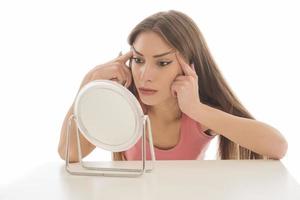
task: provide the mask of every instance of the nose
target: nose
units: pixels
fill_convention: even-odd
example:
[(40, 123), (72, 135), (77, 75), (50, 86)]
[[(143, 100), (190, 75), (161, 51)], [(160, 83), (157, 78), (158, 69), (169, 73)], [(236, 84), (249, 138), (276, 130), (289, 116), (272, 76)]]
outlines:
[(141, 72), (140, 77), (141, 81), (145, 82), (151, 80), (149, 81), (153, 81), (154, 75), (155, 74), (154, 69), (150, 66), (152, 65), (148, 64), (144, 63), (146, 64), (140, 68), (141, 70)]

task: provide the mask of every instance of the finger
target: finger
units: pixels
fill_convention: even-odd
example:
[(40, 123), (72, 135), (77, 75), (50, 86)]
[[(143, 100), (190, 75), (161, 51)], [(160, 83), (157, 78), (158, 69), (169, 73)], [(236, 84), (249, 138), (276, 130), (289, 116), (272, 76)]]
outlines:
[(175, 85), (172, 85), (171, 89), (171, 93), (173, 97), (176, 97), (177, 92), (176, 94), (176, 92)]
[(117, 60), (123, 63), (124, 64), (132, 57), (133, 53), (132, 51), (129, 51), (123, 55), (120, 55), (119, 53), (119, 58), (118, 56)]
[(178, 61), (185, 75), (195, 76), (196, 74), (195, 72), (192, 68), (192, 67), (187, 64), (182, 57), (183, 56), (177, 55), (177, 53), (175, 54)]
[(132, 81), (132, 76), (131, 72), (128, 68), (124, 66), (123, 68), (125, 72), (127, 77), (126, 80), (125, 87), (129, 87)]
[[(126, 75), (126, 81), (124, 85), (125, 87), (129, 87), (131, 83), (132, 79), (131, 75), (131, 71), (127, 69), (129, 68), (125, 65), (127, 64), (125, 64), (123, 65)], [(122, 51), (120, 51), (118, 57), (122, 59)], [(126, 63), (126, 61), (124, 62)]]
[(191, 66), (193, 70), (194, 72), (195, 70), (194, 63), (192, 63)]
[(113, 78), (110, 79), (110, 80), (119, 82), (119, 83), (123, 85), (126, 81), (127, 77), (126, 73), (125, 73), (124, 69), (120, 68), (119, 68), (114, 75)]
[(124, 86), (127, 87), (131, 84), (132, 80), (132, 76), (131, 71), (127, 68), (125, 64), (120, 64), (122, 65), (121, 69), (124, 73), (126, 77), (125, 81), (126, 79)]
[(121, 73), (122, 73), (122, 77), (121, 84), (124, 86), (128, 81), (128, 74), (126, 72), (125, 67), (122, 66)]
[(174, 81), (180, 81), (183, 80), (181, 81), (189, 80), (189, 77), (184, 75), (180, 75), (176, 77)]
[(122, 85), (124, 84), (124, 81), (122, 81), (123, 79), (116, 77), (112, 78), (110, 80), (118, 83)]
[(177, 99), (177, 90), (176, 89), (177, 88), (173, 89), (172, 93), (173, 97), (176, 97)]
[(180, 65), (184, 75), (188, 75), (188, 71), (187, 71), (185, 66), (186, 64), (182, 57), (176, 52), (175, 55), (179, 64)]
[(197, 75), (196, 71), (195, 70), (194, 64), (193, 63), (190, 65), (186, 64), (186, 68), (188, 72), (189, 70), (189, 75), (196, 77)]
[(171, 87), (171, 93), (173, 97), (177, 97), (178, 90), (181, 86), (182, 85), (178, 82), (173, 82), (172, 86)]

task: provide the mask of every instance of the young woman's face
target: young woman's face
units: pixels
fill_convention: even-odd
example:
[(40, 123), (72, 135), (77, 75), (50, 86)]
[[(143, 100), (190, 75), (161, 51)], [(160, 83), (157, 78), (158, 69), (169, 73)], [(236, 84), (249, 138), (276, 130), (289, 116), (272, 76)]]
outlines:
[[(183, 73), (181, 68), (176, 58), (175, 53), (175, 49), (171, 47), (157, 34), (153, 32), (143, 32), (138, 35), (135, 41), (132, 46), (133, 56), (131, 66), (133, 78), (136, 87), (138, 91), (139, 96), (143, 103), (147, 105), (156, 105), (167, 100), (174, 98), (171, 93), (171, 85), (174, 80), (178, 75)], [(142, 93), (139, 89), (141, 87), (157, 90), (157, 92), (150, 94), (146, 94)]]

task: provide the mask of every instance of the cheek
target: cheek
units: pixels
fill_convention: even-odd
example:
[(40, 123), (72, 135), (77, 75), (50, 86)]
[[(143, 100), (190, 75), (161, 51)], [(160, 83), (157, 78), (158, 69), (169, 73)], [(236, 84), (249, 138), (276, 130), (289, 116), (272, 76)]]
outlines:
[(137, 72), (136, 68), (132, 67), (131, 69), (132, 75), (133, 80), (137, 80), (138, 74), (138, 70)]
[(172, 92), (171, 91), (171, 88), (173, 83), (175, 79), (174, 75), (173, 77), (167, 78), (169, 79), (164, 79), (162, 85), (166, 86), (164, 88), (164, 90), (168, 93)]

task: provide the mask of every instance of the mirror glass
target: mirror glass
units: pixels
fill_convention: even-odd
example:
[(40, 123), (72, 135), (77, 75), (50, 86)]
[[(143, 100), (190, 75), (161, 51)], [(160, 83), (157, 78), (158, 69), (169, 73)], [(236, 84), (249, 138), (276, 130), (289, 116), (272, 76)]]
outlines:
[(76, 98), (74, 106), (74, 113), (77, 123), (79, 129), (86, 139), (96, 146), (109, 151), (116, 152), (124, 151), (132, 147), (142, 135), (143, 131), (144, 114), (140, 104), (136, 98), (128, 89), (116, 82), (108, 80), (97, 80), (89, 83), (80, 90)]

